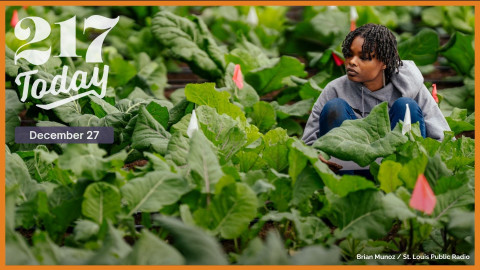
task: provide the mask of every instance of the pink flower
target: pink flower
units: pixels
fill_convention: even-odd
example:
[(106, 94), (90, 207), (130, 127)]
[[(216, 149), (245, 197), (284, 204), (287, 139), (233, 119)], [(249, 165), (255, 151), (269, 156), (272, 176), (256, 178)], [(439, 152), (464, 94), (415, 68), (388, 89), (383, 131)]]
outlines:
[(432, 84), (433, 89), (432, 90), (432, 95), (434, 99), (436, 102), (437, 104), (439, 101), (437, 94), (437, 91), (436, 84)]
[(232, 78), (235, 83), (239, 89), (242, 89), (244, 85), (242, 71), (241, 73), (241, 68), (239, 64), (236, 64), (235, 66), (234, 73)]
[(409, 205), (413, 208), (420, 211), (430, 214), (432, 213), (435, 207), (436, 202), (436, 198), (432, 190), (429, 185), (427, 180), (423, 174), (420, 174), (415, 185), (410, 201)]
[(336, 65), (339, 66), (343, 65), (344, 61), (343, 59), (342, 59), (332, 51), (332, 56)]
[(15, 27), (19, 20), (18, 17), (18, 11), (16, 10), (14, 10), (13, 13), (10, 24), (13, 28)]

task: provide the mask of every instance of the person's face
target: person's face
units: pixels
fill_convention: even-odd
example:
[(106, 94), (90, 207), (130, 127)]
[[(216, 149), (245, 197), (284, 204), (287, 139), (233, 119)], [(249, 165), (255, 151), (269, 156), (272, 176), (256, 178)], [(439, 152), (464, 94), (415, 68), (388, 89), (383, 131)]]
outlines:
[(363, 58), (362, 53), (362, 46), (364, 42), (364, 37), (357, 36), (353, 41), (350, 48), (351, 55), (346, 55), (345, 61), (345, 65), (347, 72), (348, 79), (352, 80), (351, 81), (363, 83), (369, 90), (373, 91), (378, 90), (383, 87), (383, 71), (387, 66), (382, 62), (377, 59), (373, 51), (371, 55), (371, 60), (367, 58)]

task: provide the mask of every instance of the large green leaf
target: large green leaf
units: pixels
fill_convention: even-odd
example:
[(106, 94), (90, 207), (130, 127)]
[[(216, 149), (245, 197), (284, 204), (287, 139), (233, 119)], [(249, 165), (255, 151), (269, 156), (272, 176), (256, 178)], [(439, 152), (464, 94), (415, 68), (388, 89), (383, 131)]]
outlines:
[(453, 32), (455, 30), (465, 33), (473, 34), (475, 27), (475, 14), (473, 6), (446, 6), (442, 8), (446, 11), (446, 19), (444, 22), (444, 28), (446, 28), (449, 33)]
[(253, 239), (249, 244), (247, 248), (243, 251), (242, 255), (239, 259), (239, 264), (246, 265), (289, 265), (289, 258), (283, 244), (282, 240), (276, 231), (269, 231), (267, 234), (266, 240), (264, 243), (258, 238)]
[(196, 173), (198, 184), (201, 188), (202, 192), (208, 193), (212, 193), (215, 189), (215, 185), (223, 175), (216, 153), (212, 150), (211, 144), (203, 134), (201, 131), (196, 131), (193, 135), (190, 142), (190, 148), (189, 153), (187, 158), (188, 164), (192, 171)]
[(412, 60), (418, 65), (428, 65), (434, 63), (437, 59), (437, 51), (439, 47), (439, 38), (437, 33), (433, 30), (427, 28), (422, 30), (413, 37), (406, 40), (398, 44), (398, 52), (401, 58), (401, 59)]
[(19, 155), (15, 153), (11, 154), (8, 148), (6, 148), (5, 157), (5, 185), (8, 189), (17, 186), (18, 186), (18, 196), (17, 201), (22, 202), (26, 201), (34, 197), (37, 192), (43, 188), (35, 181), (31, 179), (28, 169), (25, 163)]
[(99, 148), (97, 144), (68, 144), (64, 150), (63, 155), (59, 156), (58, 163), (61, 169), (70, 170), (78, 177), (84, 177), (95, 180), (99, 180), (103, 178), (106, 173), (110, 171), (112, 167), (121, 167), (124, 160), (126, 159), (127, 155), (125, 151), (120, 152), (107, 158), (102, 158), (106, 153), (104, 149)]
[(380, 183), (380, 189), (381, 189), (387, 193), (389, 193), (395, 191), (397, 187), (402, 185), (402, 181), (399, 178), (399, 174), (402, 169), (402, 165), (399, 163), (393, 161), (387, 160), (380, 165), (378, 176), (377, 176)]
[(165, 107), (153, 101), (146, 106), (147, 111), (153, 116), (153, 118), (159, 122), (166, 130), (168, 126), (169, 117), (168, 108)]
[(279, 172), (288, 167), (289, 161), (288, 159), (289, 145), (291, 141), (288, 136), (285, 129), (277, 128), (267, 132), (263, 138), (265, 144), (265, 148), (263, 154), (263, 158), (269, 166)]
[[(243, 88), (239, 89), (236, 84), (233, 80), (233, 76), (235, 68), (235, 64), (231, 63), (227, 66), (227, 70), (224, 77), (225, 84), (227, 89), (236, 102), (238, 102), (245, 107), (250, 107), (259, 101), (259, 97), (257, 93), (254, 88), (244, 81)], [(244, 74), (245, 72), (244, 66), (241, 66), (241, 70)]]
[(136, 178), (128, 182), (121, 188), (121, 192), (128, 206), (129, 211), (128, 215), (132, 215), (138, 211), (149, 212), (157, 212), (163, 207), (174, 203), (179, 200), (181, 196), (190, 190), (187, 181), (180, 176), (166, 171), (154, 171), (146, 174), (145, 176)]
[(349, 194), (345, 197), (341, 197), (332, 193), (329, 189), (325, 188), (326, 194), (331, 207), (331, 214), (330, 219), (338, 228), (336, 233), (338, 237), (345, 237), (349, 235), (357, 239), (375, 239), (386, 235), (388, 229), (391, 225), (391, 220), (384, 215), (383, 204), (383, 196), (381, 191), (367, 190), (357, 191)]
[(251, 170), (255, 170), (263, 168), (266, 164), (265, 162), (258, 153), (254, 152), (246, 151), (239, 151), (236, 155), (235, 157), (238, 158), (239, 170), (239, 171), (244, 172), (248, 172)]
[(132, 137), (132, 147), (136, 149), (143, 150), (150, 149), (156, 152), (161, 154), (165, 154), (167, 149), (168, 143), (171, 136), (165, 129), (148, 111), (146, 107), (142, 106), (140, 109)]
[(97, 117), (102, 118), (109, 114), (119, 113), (121, 111), (114, 106), (104, 100), (99, 98), (95, 96), (89, 96), (90, 100), (90, 104), (94, 112)]
[(261, 238), (255, 238), (249, 242), (249, 244), (239, 258), (238, 263), (242, 265), (287, 265), (291, 264), (296, 265), (336, 265), (340, 263), (341, 252), (339, 248), (334, 247), (327, 249), (320, 245), (314, 245), (306, 247), (295, 252), (291, 257), (285, 248), (283, 241), (276, 231), (268, 231), (265, 242), (259, 239)]
[(99, 231), (100, 226), (96, 223), (89, 220), (80, 219), (75, 222), (74, 233), (74, 239), (77, 241), (83, 241), (87, 240), (92, 237), (97, 235)]
[(455, 135), (459, 134), (465, 131), (470, 131), (475, 129), (474, 116), (473, 112), (470, 116), (467, 117), (467, 110), (465, 109), (454, 108), (450, 116), (446, 117), (446, 119), (449, 125), (451, 130), (455, 133)]
[(441, 94), (443, 97), (443, 99), (439, 106), (442, 111), (444, 115), (449, 115), (453, 112), (454, 108), (466, 108), (468, 112), (472, 113), (475, 109), (474, 91), (475, 87), (469, 87), (468, 85), (464, 85), (464, 86), (442, 89)]
[(262, 67), (251, 71), (245, 75), (245, 79), (249, 84), (253, 86), (255, 90), (260, 94), (258, 95), (263, 95), (272, 91), (277, 90), (283, 87), (289, 83), (290, 76), (304, 77), (308, 74), (304, 70), (304, 65), (298, 59), (288, 56), (283, 56), (277, 60), (272, 62), (270, 66)]
[(249, 116), (252, 120), (252, 124), (256, 125), (259, 129), (260, 131), (265, 132), (269, 130), (270, 128), (276, 124), (276, 114), (273, 106), (269, 103), (262, 101), (260, 101), (253, 105), (252, 109), (253, 109)]
[(299, 239), (309, 245), (315, 244), (313, 243), (324, 238), (330, 234), (330, 230), (326, 224), (319, 218), (314, 216), (309, 216), (305, 217), (301, 216), (299, 211), (293, 208), (292, 207), (291, 212), (279, 213), (271, 212), (266, 215), (262, 217), (262, 221), (273, 221), (280, 222), (285, 219), (292, 221)]
[(24, 105), (19, 99), (16, 92), (12, 90), (7, 89), (5, 93), (5, 122), (5, 138), (7, 144), (15, 140), (15, 127), (20, 126), (20, 122), (19, 113), (24, 109)]
[(175, 164), (179, 166), (186, 165), (187, 163), (187, 159), (190, 147), (189, 144), (189, 139), (185, 133), (185, 135), (180, 132), (175, 132), (172, 136), (168, 143), (167, 150), (166, 158), (172, 160)]
[(250, 223), (256, 215), (257, 211), (257, 198), (254, 192), (246, 184), (240, 183), (234, 183), (224, 187), (218, 195), (217, 193), (208, 208), (199, 210), (194, 213), (194, 217), (199, 225), (226, 239), (233, 239), (239, 237), (248, 227)]
[(310, 78), (306, 83), (302, 85), (299, 91), (299, 94), (302, 99), (305, 100), (313, 98), (313, 100), (317, 100), (319, 96), (323, 90), (313, 78)]
[(249, 73), (251, 70), (270, 65), (271, 61), (262, 49), (248, 41), (246, 37), (242, 35), (239, 42), (236, 43), (236, 48), (229, 52), (231, 53), (225, 55), (227, 62), (231, 62), (240, 65), (242, 69), (242, 73), (245, 74)]
[(474, 191), (464, 183), (461, 187), (436, 196), (437, 202), (434, 209), (432, 216), (436, 221), (440, 221), (448, 223), (448, 215), (455, 209), (462, 208), (474, 204)]
[(435, 27), (441, 25), (443, 20), (444, 20), (444, 14), (443, 7), (436, 6), (434, 7), (429, 7), (422, 10), (421, 15), (422, 21), (426, 24), (431, 27)]
[(175, 249), (156, 236), (152, 233), (147, 230), (142, 230), (140, 238), (136, 242), (131, 253), (127, 256), (123, 264), (134, 265), (177, 265), (184, 264), (185, 260), (181, 254)]
[(107, 230), (105, 238), (103, 239), (101, 248), (95, 251), (94, 255), (89, 259), (87, 264), (100, 265), (112, 265), (121, 264), (123, 259), (130, 253), (132, 249), (123, 239), (122, 232), (117, 229), (109, 222), (107, 222)]
[(188, 101), (193, 102), (199, 105), (206, 105), (216, 109), (219, 115), (224, 114), (231, 116), (235, 120), (239, 119), (243, 124), (247, 121), (243, 112), (240, 108), (233, 104), (229, 101), (230, 95), (227, 91), (219, 91), (215, 90), (215, 83), (205, 83), (203, 84), (188, 84), (185, 88), (185, 94)]
[(283, 212), (288, 211), (293, 197), (292, 182), (288, 175), (276, 174), (269, 182), (273, 183), (274, 189), (269, 192), (269, 200), (273, 203), (275, 207), (278, 211)]
[(5, 265), (37, 265), (39, 264), (24, 238), (20, 233), (18, 233), (11, 229), (6, 229), (5, 234)]
[(114, 55), (116, 56), (110, 58), (108, 63), (111, 68), (111, 72), (109, 78), (110, 83), (113, 87), (122, 86), (126, 85), (137, 73), (137, 70), (134, 64), (133, 64), (128, 61), (124, 60), (122, 56), (118, 54)]
[(137, 55), (137, 59), (135, 60), (135, 64), (139, 73), (136, 75), (145, 80), (148, 84), (150, 89), (155, 96), (155, 97), (163, 99), (165, 98), (163, 94), (164, 89), (167, 85), (167, 69), (161, 57), (151, 60), (148, 54), (142, 52)]
[[(417, 180), (419, 175), (422, 173), (424, 173), (428, 163), (428, 159), (425, 155), (421, 155), (421, 156), (412, 159), (402, 166), (400, 171), (398, 174), (398, 178), (404, 182), (406, 187), (410, 189), (413, 189)], [(393, 165), (394, 167), (399, 165)]]
[(92, 219), (98, 223), (102, 223), (104, 219), (111, 219), (115, 218), (115, 214), (120, 210), (121, 197), (120, 192), (117, 187), (107, 183), (103, 182), (97, 182), (88, 186), (84, 194), (84, 199), (82, 203), (82, 214)]
[[(72, 187), (62, 186), (56, 187), (51, 194), (48, 194), (48, 199), (42, 199), (41, 193), (38, 193), (39, 199), (37, 202), (37, 211), (42, 220), (46, 230), (54, 241), (59, 241), (64, 234), (74, 221), (80, 217), (82, 213), (82, 202), (84, 199), (84, 195), (85, 187), (89, 181), (79, 180), (76, 185)], [(115, 208), (119, 206), (114, 206)]]
[(73, 248), (66, 246), (61, 247), (57, 245), (51, 240), (46, 232), (36, 231), (33, 237), (33, 245), (34, 243), (33, 251), (39, 262), (43, 265), (59, 265), (86, 264), (88, 259), (94, 255), (93, 251), (85, 249)]
[(310, 20), (301, 22), (295, 26), (295, 36), (301, 39), (302, 43), (309, 41), (318, 46), (328, 47), (332, 44), (339, 44), (349, 32), (349, 25), (348, 14), (339, 10), (324, 10), (324, 12), (319, 12)]
[(449, 217), (450, 220), (448, 226), (448, 232), (456, 237), (460, 239), (464, 239), (466, 237), (473, 236), (474, 234), (475, 216), (474, 212), (470, 212), (458, 210), (450, 212)]
[(227, 261), (220, 245), (214, 238), (208, 235), (202, 230), (198, 228), (186, 225), (175, 218), (163, 216), (154, 216), (154, 221), (168, 231), (174, 239), (173, 244), (178, 251), (183, 255), (186, 261), (186, 264), (193, 265), (222, 265), (227, 264)]
[(58, 158), (58, 156), (54, 151), (50, 152), (45, 145), (38, 145), (34, 150), (34, 158), (28, 161), (27, 160), (27, 164), (32, 163), (31, 170), (31, 174), (33, 172), (32, 176), (39, 181), (57, 181), (62, 184), (62, 179), (58, 179), (55, 174), (56, 170), (54, 166), (55, 163)]
[(461, 167), (474, 164), (475, 156), (475, 141), (472, 139), (467, 137), (463, 137), (457, 140), (444, 142), (441, 147), (441, 151), (440, 153), (448, 168), (452, 170), (457, 170)]
[(245, 132), (239, 127), (237, 122), (227, 115), (219, 115), (214, 108), (207, 106), (200, 106), (196, 111), (197, 118), (200, 124), (200, 126), (204, 134), (218, 149), (220, 155), (226, 160), (228, 160), (242, 148), (246, 144), (247, 140)]
[(330, 191), (341, 197), (348, 195), (350, 193), (362, 190), (376, 189), (374, 183), (361, 176), (353, 175), (347, 175), (349, 174), (344, 175), (340, 178), (334, 175), (325, 173), (321, 173), (321, 178), (326, 187), (328, 187)]
[(5, 193), (5, 261), (5, 265), (34, 265), (38, 264), (32, 252), (24, 238), (21, 234), (15, 231), (15, 203), (17, 195), (17, 190), (14, 188), (9, 189), (7, 185)]
[(393, 153), (397, 147), (407, 141), (407, 137), (402, 135), (398, 129), (390, 130), (390, 124), (387, 103), (385, 102), (376, 106), (366, 118), (362, 119), (344, 121), (341, 126), (330, 131), (315, 142), (313, 146), (321, 150), (342, 160), (352, 160), (361, 166), (365, 166), (369, 164), (379, 157), (383, 157)]
[[(290, 150), (288, 156), (289, 163), (288, 172), (290, 176), (292, 179), (293, 184), (295, 184), (298, 176), (304, 169), (307, 165), (308, 159), (309, 159), (306, 153), (304, 153), (303, 148), (307, 148), (297, 139), (294, 139), (294, 140), (290, 148)], [(316, 159), (316, 153), (313, 153), (315, 157)], [(309, 149), (307, 150), (311, 150), (315, 151), (313, 149)]]
[(291, 105), (279, 105), (278, 102), (274, 101), (271, 103), (272, 105), (275, 109), (277, 113), (278, 118), (280, 119), (284, 119), (291, 116), (295, 116), (299, 117), (303, 116), (308, 115), (314, 103), (314, 99), (306, 99), (295, 103)]
[(409, 218), (413, 218), (416, 216), (415, 215), (408, 207), (404, 202), (393, 193), (388, 194), (382, 198), (383, 204), (384, 212), (387, 217), (393, 218), (397, 218), (403, 221), (404, 221)]
[(320, 190), (324, 186), (321, 180), (318, 175), (314, 169), (310, 167), (306, 167), (306, 168), (302, 170), (295, 182), (293, 187), (292, 204), (294, 205), (298, 205), (307, 199), (309, 199), (313, 195), (315, 191)]
[(225, 64), (223, 53), (217, 45), (202, 20), (196, 17), (193, 22), (187, 18), (183, 18), (167, 11), (161, 11), (155, 15), (152, 21), (152, 30), (154, 35), (161, 44), (168, 49), (172, 56), (189, 64), (192, 70), (201, 76), (211, 80), (221, 77), (224, 70)]
[(452, 65), (455, 70), (464, 75), (469, 75), (471, 70), (475, 63), (474, 58), (474, 35), (466, 35), (460, 32), (456, 32), (446, 44), (439, 51), (441, 55), (448, 59), (450, 64)]

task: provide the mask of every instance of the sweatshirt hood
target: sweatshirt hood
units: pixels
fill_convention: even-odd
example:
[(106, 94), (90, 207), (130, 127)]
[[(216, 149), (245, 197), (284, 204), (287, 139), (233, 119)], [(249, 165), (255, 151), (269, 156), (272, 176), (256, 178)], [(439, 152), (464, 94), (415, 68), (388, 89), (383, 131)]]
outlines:
[(420, 71), (412, 60), (403, 60), (403, 65), (399, 67), (399, 72), (397, 75), (395, 72), (391, 78), (391, 82), (396, 89), (401, 93), (403, 97), (415, 98), (418, 94), (423, 85), (424, 79)]

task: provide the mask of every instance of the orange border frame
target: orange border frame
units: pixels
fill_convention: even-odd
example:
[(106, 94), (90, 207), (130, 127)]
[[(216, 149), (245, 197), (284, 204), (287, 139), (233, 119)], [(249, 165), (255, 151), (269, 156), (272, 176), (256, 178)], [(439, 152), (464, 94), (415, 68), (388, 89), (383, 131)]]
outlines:
[[(480, 48), (480, 1), (133, 1), (100, 1), (0, 1), (0, 45), (5, 43), (5, 7), (22, 5), (43, 6), (59, 5), (68, 6), (135, 6), (139, 5), (152, 6), (217, 6), (221, 5), (228, 6), (246, 6), (253, 5), (260, 6), (264, 5), (295, 6), (333, 5), (342, 6), (381, 6), (385, 5), (392, 6), (475, 6), (475, 48), (477, 52)], [(348, 266), (344, 265), (326, 266), (322, 265), (314, 266), (200, 266), (137, 266), (133, 265), (119, 266), (5, 266), (5, 190), (4, 185), (0, 190), (0, 216), (0, 226), (2, 230), (0, 234), (0, 256), (0, 268), (16, 270), (29, 268), (44, 269), (70, 269), (74, 270), (87, 269), (148, 269), (159, 268), (171, 270), (191, 269), (208, 270), (213, 268), (218, 270), (226, 268), (247, 270), (258, 269), (267, 269), (271, 270), (296, 268), (304, 270), (323, 269), (349, 269), (353, 268), (360, 269), (402, 269), (403, 267), (435, 270), (442, 269), (460, 269), (464, 270), (471, 269), (480, 269), (480, 264), (478, 260), (480, 253), (480, 214), (476, 210), (475, 217), (475, 249), (474, 253), (476, 258), (475, 265), (469, 266), (435, 265), (407, 266), (403, 265), (367, 266)], [(5, 130), (5, 81), (0, 79), (0, 130)], [(475, 89), (480, 89), (480, 68), (475, 69)], [(0, 155), (0, 161), (3, 165), (0, 174), (0, 179), (5, 179), (5, 155)], [(3, 154), (5, 150), (5, 133), (1, 133), (0, 140), (0, 150)], [(479, 178), (480, 164), (476, 162), (475, 167), (475, 183)], [(480, 93), (476, 93), (475, 102), (475, 108), (480, 108)], [(476, 141), (475, 150), (475, 159), (480, 156), (480, 146)], [(475, 136), (478, 137), (480, 130), (480, 123), (476, 120), (475, 129)], [(5, 47), (1, 45), (0, 50), (1, 59), (5, 57)], [(480, 64), (480, 54), (475, 53), (475, 64)], [(475, 190), (475, 202), (480, 201), (480, 192)], [(5, 64), (0, 64), (0, 74), (5, 74)], [(480, 120), (480, 111), (475, 109), (475, 118)]]

